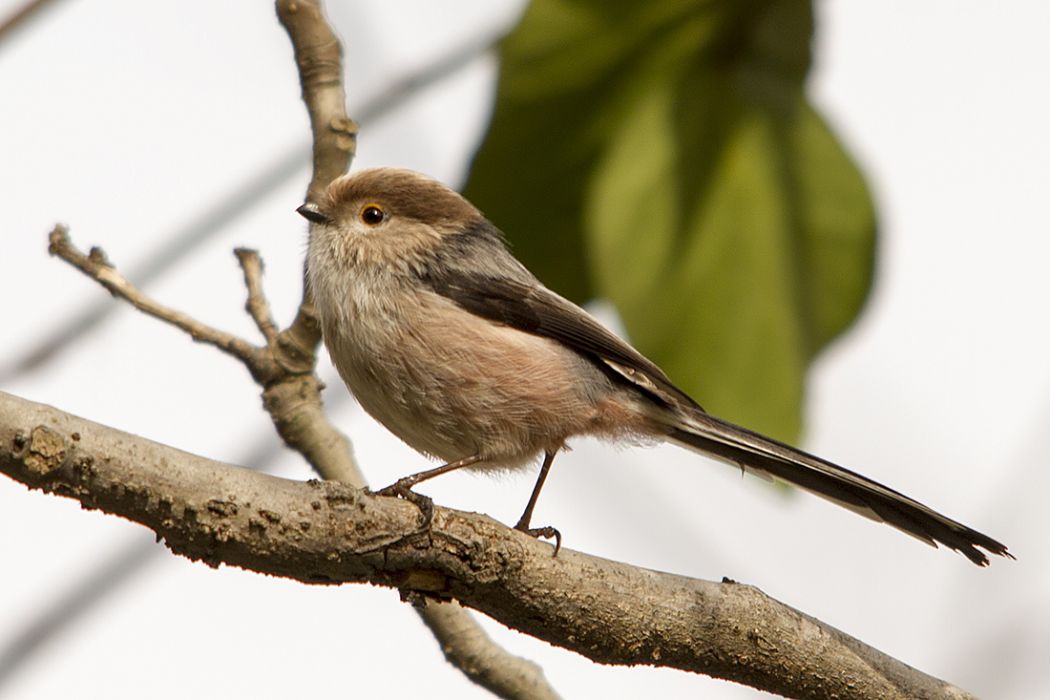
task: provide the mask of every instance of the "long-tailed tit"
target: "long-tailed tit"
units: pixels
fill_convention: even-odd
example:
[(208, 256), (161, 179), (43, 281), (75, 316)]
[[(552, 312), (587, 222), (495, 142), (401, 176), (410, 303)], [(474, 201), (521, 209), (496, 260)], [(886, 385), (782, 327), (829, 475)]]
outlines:
[(403, 169), (370, 169), (335, 180), (320, 201), (305, 204), (297, 210), (311, 222), (307, 274), (330, 355), (343, 380), (366, 411), (414, 449), (445, 461), (445, 465), (404, 478), (384, 491), (429, 504), (410, 489), (422, 480), (462, 467), (481, 469), (520, 467), (543, 455), (539, 477), (517, 528), (534, 534), (557, 535), (553, 528), (530, 529), (531, 514), (554, 457), (573, 436), (590, 435), (615, 439), (658, 439), (677, 443), (754, 472), (789, 482), (876, 520), (883, 521), (933, 545), (941, 543), (983, 566), (989, 563), (984, 551), (1009, 557), (1006, 546), (894, 490), (823, 459), (712, 416), (675, 385), (661, 369), (574, 304), (545, 287), (507, 250), (501, 232), (462, 196), (431, 178)]

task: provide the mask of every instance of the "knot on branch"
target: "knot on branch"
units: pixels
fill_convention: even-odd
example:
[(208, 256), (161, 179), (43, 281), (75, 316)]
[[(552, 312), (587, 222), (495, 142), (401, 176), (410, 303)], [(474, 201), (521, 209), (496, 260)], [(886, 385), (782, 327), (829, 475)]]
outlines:
[(356, 149), (356, 141), (358, 134), (359, 127), (356, 121), (348, 117), (342, 116), (333, 118), (329, 123), (329, 128), (336, 136), (335, 146), (346, 153), (353, 153)]
[(276, 335), (270, 347), (274, 361), (286, 374), (299, 376), (311, 374), (315, 368), (317, 357), (316, 349), (321, 339), (321, 332), (319, 320), (312, 304), (304, 302), (300, 307), (296, 318), (290, 326)]
[[(23, 434), (21, 441), (23, 445), (22, 461), (28, 473), (33, 477), (38, 479), (46, 477), (62, 466), (65, 462), (68, 450), (66, 439), (59, 433), (45, 426), (36, 426), (26, 441)], [(20, 442), (16, 435), (16, 445)]]

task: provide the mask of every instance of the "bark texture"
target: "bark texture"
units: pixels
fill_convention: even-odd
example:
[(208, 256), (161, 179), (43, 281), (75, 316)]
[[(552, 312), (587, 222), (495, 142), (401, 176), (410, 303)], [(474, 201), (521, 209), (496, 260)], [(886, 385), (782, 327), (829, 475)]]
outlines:
[(565, 549), (554, 559), (551, 545), (536, 541), (485, 516), (436, 507), (431, 529), (419, 530), (419, 509), (408, 503), (328, 481), (294, 482), (199, 457), (5, 394), (0, 394), (0, 470), (26, 485), (79, 500), (84, 505), (128, 518), (152, 529), (173, 552), (215, 566), (225, 564), (314, 584), (367, 583), (395, 588), (413, 602), (454, 599), (516, 629), (602, 663), (672, 667), (732, 680), (793, 698), (962, 698), (971, 696), (949, 684), (926, 675), (744, 584), (702, 581), (634, 567)]

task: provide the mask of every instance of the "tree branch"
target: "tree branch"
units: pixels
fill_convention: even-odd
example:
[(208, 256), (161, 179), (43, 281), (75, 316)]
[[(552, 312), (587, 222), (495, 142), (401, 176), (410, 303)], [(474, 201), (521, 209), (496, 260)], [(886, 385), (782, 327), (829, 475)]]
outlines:
[(151, 528), (173, 552), (216, 566), (222, 563), (314, 584), (367, 583), (399, 589), (404, 597), (418, 602), (453, 598), (515, 629), (579, 653), (599, 663), (662, 666), (711, 675), (796, 698), (967, 698), (967, 693), (916, 670), (743, 584), (706, 582), (628, 566), (565, 549), (554, 559), (550, 546), (480, 515), (436, 507), (431, 530), (419, 531), (419, 511), (410, 504), (330, 482), (294, 482), (199, 457), (0, 392), (0, 471), (28, 486), (79, 500), (86, 507), (120, 515)]
[[(291, 39), (300, 80), (302, 96), (309, 115), (312, 137), (312, 177), (307, 189), (307, 200), (317, 199), (330, 182), (346, 172), (356, 151), (357, 124), (346, 114), (341, 44), (325, 18), (320, 0), (276, 0), (277, 17)], [(304, 268), (302, 300), (296, 315), (290, 326), (279, 334), (274, 345), (282, 365), (294, 371), (311, 373), (316, 359), (316, 349), (321, 339), (321, 332)], [(358, 471), (355, 482), (363, 486), (363, 479)], [(333, 478), (320, 471), (327, 478)]]
[(141, 292), (118, 272), (110, 263), (104, 251), (99, 247), (92, 247), (89, 253), (85, 255), (74, 247), (69, 238), (67, 228), (60, 224), (54, 227), (48, 237), (49, 243), (48, 252), (73, 266), (108, 290), (113, 296), (127, 301), (138, 310), (183, 331), (195, 340), (212, 346), (246, 363), (262, 369), (256, 356), (257, 348), (237, 337), (204, 324), (183, 313), (161, 304)]
[[(519, 630), (606, 663), (661, 665), (706, 673), (796, 697), (961, 697), (961, 691), (924, 675), (745, 586), (701, 582), (633, 568), (566, 550), (555, 560), (546, 546), (482, 516), (437, 508), (432, 529), (418, 530), (418, 510), (395, 499), (380, 499), (346, 485), (364, 485), (344, 437), (326, 421), (320, 405), (320, 383), (313, 371), (320, 333), (307, 288), (295, 321), (277, 333), (262, 291), (260, 260), (250, 251), (238, 251), (248, 290), (247, 309), (267, 342), (260, 348), (157, 303), (126, 282), (96, 249), (85, 255), (74, 248), (62, 228), (52, 232), (52, 251), (140, 309), (241, 360), (263, 388), (264, 403), (285, 443), (301, 452), (323, 476), (343, 482), (292, 483), (198, 457), (3, 394), (0, 398), (0, 470), (28, 485), (79, 500), (84, 505), (127, 517), (154, 530), (173, 551), (214, 566), (223, 563), (312, 583), (368, 582), (400, 589), (404, 598), (420, 604), (422, 617), (438, 638), (447, 658), (478, 683), (504, 697), (555, 697), (536, 665), (504, 653), (459, 606), (436, 601), (459, 600)], [(293, 43), (314, 138), (314, 170), (307, 197), (313, 197), (348, 166), (356, 144), (356, 125), (345, 115), (340, 46), (315, 2), (278, 0), (278, 14)]]
[[(267, 342), (260, 347), (202, 323), (154, 301), (121, 276), (96, 246), (86, 256), (72, 245), (64, 228), (57, 225), (51, 234), (49, 250), (137, 308), (240, 360), (263, 389), (264, 404), (286, 445), (300, 452), (322, 477), (361, 488), (367, 482), (354, 462), (348, 441), (325, 418), (320, 397), (323, 386), (313, 371), (321, 332), (304, 274), (303, 298), (292, 325), (277, 333), (261, 284), (262, 264), (256, 251), (236, 249), (248, 292), (246, 309)], [(325, 19), (319, 2), (307, 0), (277, 1), (277, 14), (292, 41), (313, 137), (313, 173), (307, 197), (315, 196), (333, 179), (345, 172), (355, 151), (357, 126), (346, 114), (342, 80), (341, 45)], [(504, 698), (557, 698), (543, 677), (541, 669), (531, 662), (508, 654), (484, 634), (477, 622), (458, 606), (435, 605), (418, 612), (439, 641), (447, 659), (478, 684)]]
[[(125, 273), (127, 278), (143, 288), (223, 227), (252, 205), (268, 196), (280, 185), (299, 172), (313, 140), (288, 147), (261, 170), (218, 198), (219, 202), (167, 236), (159, 236), (160, 244), (138, 265)], [(367, 124), (392, 112), (422, 90), (453, 74), (498, 44), (504, 31), (479, 37), (396, 80), (382, 91), (359, 105), (357, 122)], [(114, 307), (105, 303), (88, 305), (73, 313), (70, 320), (42, 337), (5, 365), (0, 365), (0, 385), (12, 377), (41, 368), (63, 348), (69, 348), (83, 334), (103, 320)]]
[[(347, 440), (326, 418), (320, 399), (321, 382), (312, 371), (314, 354), (311, 348), (308, 373), (289, 369), (281, 361), (280, 334), (273, 335), (268, 303), (261, 288), (262, 263), (255, 251), (240, 248), (235, 252), (241, 264), (248, 293), (246, 308), (270, 343), (260, 347), (204, 324), (157, 302), (130, 283), (110, 264), (103, 250), (96, 246), (86, 255), (72, 244), (64, 227), (56, 226), (49, 236), (51, 252), (101, 284), (116, 297), (127, 301), (145, 313), (184, 331), (196, 340), (215, 346), (242, 361), (263, 389), (264, 403), (280, 435), (289, 446), (303, 454), (319, 473), (328, 479), (363, 489), (366, 481), (353, 460)], [(541, 669), (532, 662), (509, 654), (489, 638), (467, 612), (458, 607), (437, 603), (419, 610), (420, 616), (438, 640), (447, 659), (470, 679), (501, 697), (546, 699), (559, 697), (544, 679)]]
[(275, 343), (277, 332), (268, 301), (265, 297), (262, 284), (263, 263), (257, 251), (245, 248), (237, 248), (233, 251), (242, 269), (245, 283), (248, 293), (245, 310), (251, 317), (268, 344)]
[(318, 198), (331, 181), (345, 173), (356, 151), (357, 124), (345, 113), (346, 100), (343, 85), (342, 46), (324, 17), (321, 3), (316, 0), (278, 0), (276, 5), (278, 18), (292, 41), (302, 89), (302, 97), (308, 110), (313, 136), (313, 172), (307, 195), (309, 200)]
[(521, 697), (555, 700), (559, 697), (545, 679), (538, 665), (510, 654), (491, 639), (476, 621), (454, 599), (446, 602), (429, 601), (417, 609), (422, 619), (438, 640), (446, 660), (474, 682), (501, 697), (508, 698)]

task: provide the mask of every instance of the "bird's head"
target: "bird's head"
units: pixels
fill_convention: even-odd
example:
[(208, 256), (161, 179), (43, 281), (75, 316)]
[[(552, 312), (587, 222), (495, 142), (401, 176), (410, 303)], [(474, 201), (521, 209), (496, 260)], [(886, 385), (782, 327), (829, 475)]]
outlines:
[(485, 218), (477, 209), (458, 193), (434, 179), (413, 171), (393, 168), (375, 168), (343, 176), (332, 182), (319, 201), (304, 204), (296, 210), (311, 223), (311, 258), (315, 258), (314, 252), (323, 250), (347, 265), (372, 264), (401, 266), (435, 251), (449, 237), (470, 229)]

